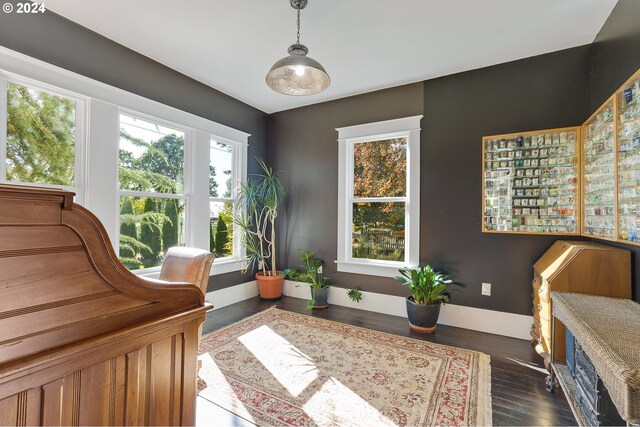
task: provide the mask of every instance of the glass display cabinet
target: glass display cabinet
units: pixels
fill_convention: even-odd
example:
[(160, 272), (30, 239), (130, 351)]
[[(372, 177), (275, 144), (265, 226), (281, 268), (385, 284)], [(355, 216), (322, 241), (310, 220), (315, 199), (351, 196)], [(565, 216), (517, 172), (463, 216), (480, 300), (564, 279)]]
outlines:
[(618, 208), (617, 212), (618, 216), (618, 239), (627, 243), (640, 244), (640, 118), (640, 70), (626, 82), (616, 94), (617, 122), (617, 165), (618, 181), (617, 198)]
[(613, 96), (582, 125), (583, 139), (583, 219), (582, 235), (606, 239), (615, 239), (616, 221), (615, 196), (616, 181), (615, 160), (615, 111)]
[(483, 137), (482, 231), (489, 233), (512, 233), (566, 235), (580, 235), (640, 246), (640, 70), (638, 70), (580, 127), (554, 129)]
[(579, 140), (579, 128), (573, 127), (483, 137), (483, 232), (568, 235), (579, 235), (579, 169), (578, 162), (580, 145)]

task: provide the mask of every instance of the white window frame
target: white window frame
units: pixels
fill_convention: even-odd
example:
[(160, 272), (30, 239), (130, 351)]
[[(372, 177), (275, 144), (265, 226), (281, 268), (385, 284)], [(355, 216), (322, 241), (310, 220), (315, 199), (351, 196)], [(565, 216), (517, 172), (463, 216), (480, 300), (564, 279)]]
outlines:
[[(86, 187), (85, 177), (86, 163), (87, 119), (87, 110), (88, 98), (63, 89), (0, 70), (0, 182), (4, 183), (36, 186), (50, 188), (60, 188), (74, 192), (78, 203), (84, 203), (84, 191)], [(7, 125), (7, 88), (9, 83), (19, 85), (56, 96), (68, 99), (75, 102), (74, 166), (74, 185), (70, 186), (55, 184), (13, 181), (6, 180), (6, 156), (8, 132)]]
[[(417, 267), (419, 263), (420, 209), (420, 121), (424, 116), (420, 115), (347, 127), (337, 128), (339, 149), (338, 227), (337, 270), (343, 272), (388, 277), (398, 276), (398, 269), (404, 267)], [(392, 138), (407, 138), (407, 181), (405, 197), (371, 198), (372, 202), (399, 201), (405, 202), (405, 261), (392, 261), (352, 258), (352, 205), (354, 201), (353, 188), (354, 144), (368, 141), (378, 141)], [(356, 198), (360, 201), (367, 201), (367, 198)]]
[[(235, 168), (241, 182), (246, 182), (248, 138), (252, 135), (202, 117), (98, 81), (0, 46), (0, 79), (8, 77), (26, 82), (35, 87), (85, 101), (85, 120), (77, 125), (86, 141), (81, 145), (76, 145), (76, 149), (81, 147), (83, 152), (76, 156), (76, 161), (81, 161), (81, 170), (77, 172), (75, 183), (79, 188), (70, 188), (77, 193), (76, 201), (94, 213), (105, 226), (116, 254), (119, 246), (119, 186), (118, 181), (119, 113), (134, 114), (144, 118), (163, 121), (179, 129), (188, 129), (193, 137), (189, 148), (185, 139), (185, 193), (189, 190), (189, 211), (185, 221), (185, 239), (195, 247), (208, 250), (209, 194), (208, 190), (209, 152), (209, 141), (213, 139), (232, 144), (237, 153)], [(210, 275), (242, 270), (243, 264), (244, 247), (237, 251), (238, 259), (219, 263), (214, 260)], [(160, 267), (132, 271), (134, 274), (156, 277)], [(6, 124), (0, 120), (0, 138), (6, 134)], [(191, 179), (186, 176), (189, 167)], [(0, 119), (4, 116), (0, 109)], [(54, 184), (54, 188), (64, 188)], [(45, 184), (28, 184), (40, 186)]]
[[(150, 123), (155, 124), (175, 130), (184, 133), (183, 181), (183, 193), (165, 193), (129, 190), (124, 190), (120, 188), (119, 175), (119, 170), (120, 164), (118, 155), (118, 161), (116, 165), (116, 173), (118, 177), (116, 181), (117, 201), (117, 238), (116, 247), (119, 247), (120, 231), (120, 202), (122, 198), (126, 196), (133, 197), (148, 197), (160, 199), (184, 200), (185, 218), (185, 246), (193, 246), (194, 226), (191, 215), (192, 185), (192, 147), (194, 138), (192, 130), (184, 126), (142, 113), (137, 112), (124, 108), (119, 108), (119, 116), (124, 115)], [(131, 270), (136, 274), (148, 274), (160, 271), (161, 266), (156, 266), (143, 269)], [(120, 129), (120, 119), (118, 125), (118, 132)], [(119, 143), (120, 138), (118, 138), (118, 149)]]
[[(246, 183), (246, 162), (247, 156), (246, 151), (246, 147), (228, 139), (212, 136), (211, 135), (210, 144), (219, 143), (230, 145), (232, 149), (231, 198), (217, 197), (209, 197), (208, 202), (232, 202), (234, 216), (237, 212), (238, 206), (238, 196), (241, 185)], [(246, 252), (245, 247), (241, 244), (240, 233), (236, 230), (233, 234), (233, 255), (231, 256), (220, 258), (212, 264), (212, 274), (218, 274), (242, 270), (247, 262), (244, 259)], [(234, 229), (236, 224), (233, 224)], [(208, 187), (207, 194), (209, 194)]]

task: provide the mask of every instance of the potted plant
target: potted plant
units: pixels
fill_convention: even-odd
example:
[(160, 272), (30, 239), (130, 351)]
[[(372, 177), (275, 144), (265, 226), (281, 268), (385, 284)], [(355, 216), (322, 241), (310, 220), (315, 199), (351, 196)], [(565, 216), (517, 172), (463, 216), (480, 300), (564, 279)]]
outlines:
[[(323, 309), (328, 307), (328, 291), (330, 286), (327, 282), (328, 278), (322, 275), (323, 260), (318, 258), (310, 251), (299, 249), (302, 263), (299, 271), (294, 268), (285, 269), (281, 275), (288, 277), (290, 280), (309, 284), (311, 294), (311, 298), (306, 306), (310, 309)], [(358, 289), (352, 289), (347, 291), (349, 298), (358, 303), (362, 298), (362, 292)]]
[(313, 309), (320, 309), (328, 307), (328, 291), (329, 287), (326, 277), (321, 274), (324, 261), (316, 257), (312, 252), (299, 249), (302, 264), (299, 271), (293, 268), (283, 270), (283, 276), (287, 276), (290, 280), (309, 284), (311, 292), (311, 298), (308, 302), (308, 308)]
[(407, 310), (410, 326), (416, 332), (431, 333), (435, 330), (440, 310), (441, 304), (448, 302), (447, 287), (452, 281), (449, 277), (428, 265), (424, 267), (412, 268), (403, 268), (399, 270), (401, 275), (394, 278), (411, 290), (412, 295), (407, 297), (406, 302)]
[(272, 300), (281, 298), (284, 278), (277, 269), (276, 254), (276, 219), (278, 215), (278, 210), (282, 203), (286, 194), (285, 188), (272, 168), (268, 167), (262, 159), (257, 159), (263, 173), (250, 176), (246, 184), (242, 184), (239, 189), (237, 214), (233, 217), (242, 242), (246, 249), (246, 264), (242, 273), (257, 267), (256, 279), (258, 283), (260, 298)]

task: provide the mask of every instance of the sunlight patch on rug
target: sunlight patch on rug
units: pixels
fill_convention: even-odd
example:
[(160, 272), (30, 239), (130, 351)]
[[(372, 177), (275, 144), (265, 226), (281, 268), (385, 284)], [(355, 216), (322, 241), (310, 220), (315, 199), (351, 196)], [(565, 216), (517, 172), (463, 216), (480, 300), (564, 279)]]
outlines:
[[(212, 382), (210, 387), (199, 393), (200, 396), (232, 412), (237, 415), (250, 421), (255, 422), (246, 407), (242, 404), (242, 400), (235, 393), (218, 367), (209, 354), (203, 354), (198, 357), (202, 362), (202, 367), (200, 370), (201, 375), (206, 375), (207, 379)], [(215, 390), (225, 390), (225, 393), (215, 394), (215, 400), (206, 396)], [(218, 381), (216, 384), (213, 384), (214, 379)]]
[[(378, 425), (391, 426), (397, 425), (383, 415), (365, 400), (343, 384), (334, 377), (328, 379), (314, 395), (303, 405), (303, 409), (313, 418), (313, 413), (321, 413), (325, 412), (342, 414), (340, 421), (342, 425), (365, 425), (374, 426)], [(322, 424), (325, 419), (314, 419), (318, 424)]]
[(252, 331), (238, 337), (238, 339), (269, 372), (293, 396), (297, 396), (318, 377), (318, 369), (311, 359), (288, 341), (266, 326), (261, 326)]
[(259, 425), (291, 426), (462, 425), (491, 425), (490, 371), (489, 357), (481, 353), (384, 333), (272, 308), (203, 337), (200, 348), (202, 367), (199, 373), (201, 397)]

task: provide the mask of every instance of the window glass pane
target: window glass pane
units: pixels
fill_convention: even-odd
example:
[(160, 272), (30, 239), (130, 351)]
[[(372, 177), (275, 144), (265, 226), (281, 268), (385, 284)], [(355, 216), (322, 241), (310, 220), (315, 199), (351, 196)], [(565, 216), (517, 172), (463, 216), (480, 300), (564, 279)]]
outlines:
[(9, 82), (7, 88), (7, 150), (6, 154), (7, 180), (17, 182), (40, 183), (73, 186), (75, 165), (75, 124), (76, 102), (72, 100), (42, 91)]
[(209, 187), (210, 197), (215, 198), (231, 198), (232, 188), (232, 145), (222, 143), (212, 140), (210, 148), (210, 170)]
[(378, 202), (374, 203), (353, 203), (352, 241), (352, 257), (380, 260), (404, 261), (405, 257), (405, 202)]
[(127, 190), (177, 194), (183, 194), (184, 172), (184, 132), (163, 126), (137, 118), (121, 114), (120, 119), (119, 162), (119, 181), (120, 189)]
[(220, 258), (233, 256), (233, 204), (230, 202), (210, 202), (210, 227), (209, 231), (210, 237), (210, 251), (215, 254), (215, 258)]
[(185, 205), (183, 199), (172, 199), (145, 197), (136, 197), (122, 196), (120, 200), (120, 238), (119, 253), (120, 261), (130, 269), (153, 267), (161, 264), (168, 249), (174, 246), (185, 246)]
[(406, 175), (407, 141), (405, 137), (383, 140), (358, 143), (354, 143), (354, 197), (400, 197), (406, 195)]

